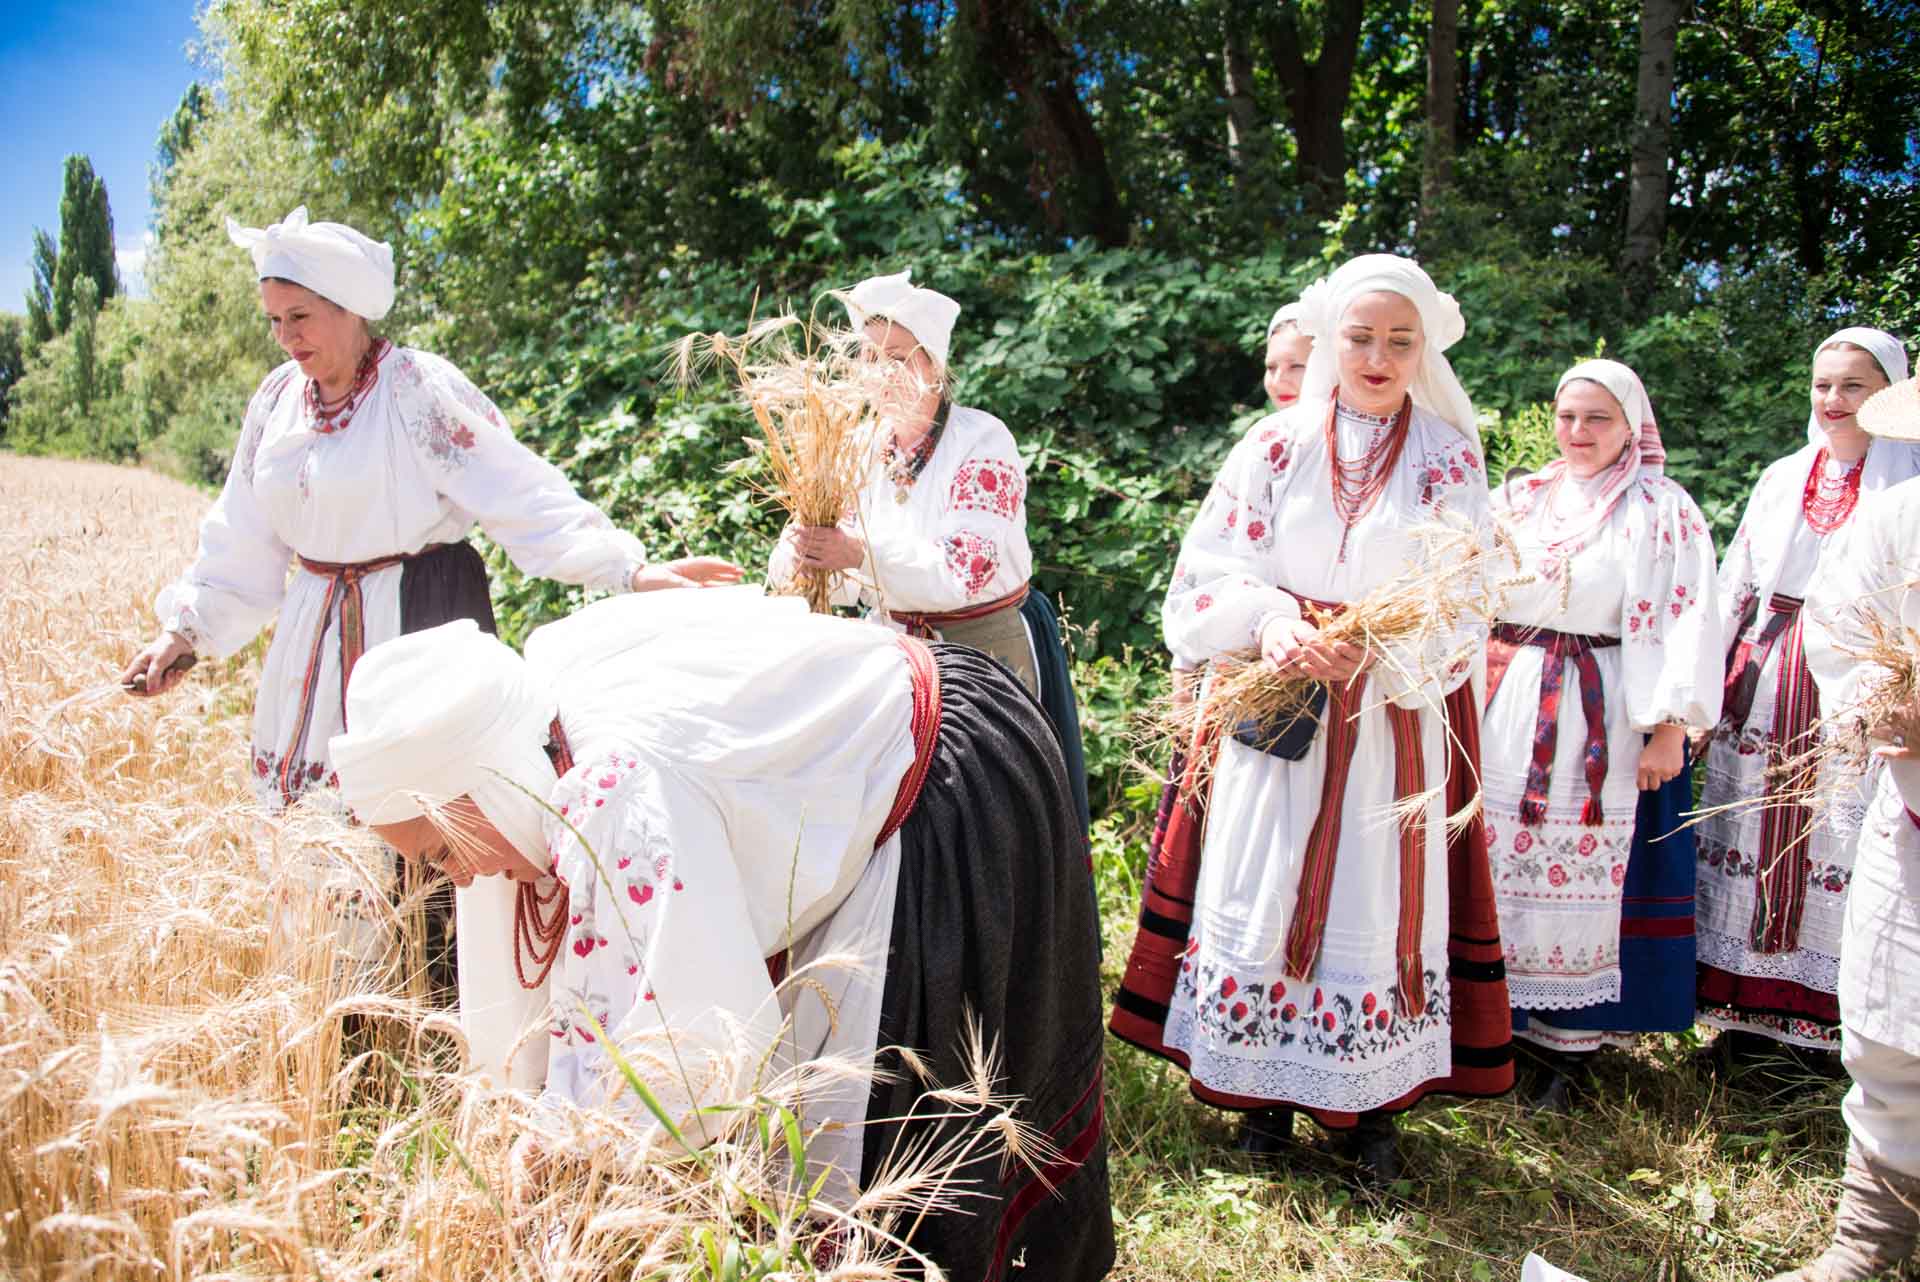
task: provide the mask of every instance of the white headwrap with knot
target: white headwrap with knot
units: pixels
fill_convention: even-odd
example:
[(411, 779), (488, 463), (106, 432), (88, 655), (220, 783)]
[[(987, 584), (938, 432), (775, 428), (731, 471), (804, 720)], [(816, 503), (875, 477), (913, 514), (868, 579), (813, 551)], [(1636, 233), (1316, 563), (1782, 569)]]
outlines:
[(1409, 299), (1418, 311), (1424, 338), (1420, 365), (1409, 388), (1415, 404), (1444, 420), (1479, 449), (1479, 439), (1474, 407), (1443, 353), (1464, 335), (1465, 324), (1456, 299), (1438, 289), (1424, 270), (1412, 260), (1393, 255), (1375, 254), (1351, 259), (1328, 277), (1309, 286), (1302, 294), (1300, 328), (1315, 340), (1302, 386), (1301, 405), (1319, 404), (1323, 411), (1339, 383), (1335, 339), (1339, 324), (1356, 297), (1373, 292), (1390, 292)]
[(909, 331), (942, 372), (947, 369), (952, 330), (962, 308), (956, 301), (936, 291), (912, 286), (910, 269), (894, 275), (869, 278), (849, 290), (835, 293), (847, 308), (854, 328), (860, 328), (873, 319), (890, 320)]
[[(1864, 327), (1849, 327), (1831, 334), (1817, 346), (1813, 355), (1815, 361), (1825, 349), (1840, 343), (1849, 343), (1866, 350), (1881, 368), (1890, 384), (1899, 382), (1909, 376), (1908, 357), (1901, 340), (1885, 331)], [(1826, 435), (1816, 412), (1810, 409), (1808, 424), (1808, 441), (1813, 444), (1825, 444)]]
[(345, 803), (367, 824), (403, 822), (466, 794), (524, 857), (542, 868), (547, 864), (542, 808), (557, 776), (544, 750), (558, 701), (546, 682), (512, 649), (464, 619), (400, 637), (369, 649), (354, 668), (345, 699), (346, 730), (330, 740), (329, 753)]
[[(1619, 457), (1599, 472), (1600, 486), (1587, 512), (1575, 527), (1556, 538), (1553, 543), (1562, 557), (1572, 557), (1606, 522), (1617, 505), (1643, 477), (1663, 474), (1666, 455), (1649, 399), (1638, 374), (1628, 366), (1612, 360), (1592, 359), (1577, 364), (1562, 375), (1556, 388), (1555, 401), (1570, 382), (1585, 380), (1603, 387), (1619, 405), (1630, 430)], [(1536, 472), (1507, 486), (1510, 508), (1516, 517), (1523, 517), (1570, 470), (1565, 458), (1557, 458)]]
[(390, 311), (395, 295), (393, 254), (388, 243), (374, 241), (347, 225), (331, 222), (309, 223), (306, 206), (299, 206), (281, 221), (262, 228), (245, 228), (230, 216), (225, 224), (232, 244), (250, 251), (258, 279), (276, 277), (292, 281), (370, 321), (382, 320)]

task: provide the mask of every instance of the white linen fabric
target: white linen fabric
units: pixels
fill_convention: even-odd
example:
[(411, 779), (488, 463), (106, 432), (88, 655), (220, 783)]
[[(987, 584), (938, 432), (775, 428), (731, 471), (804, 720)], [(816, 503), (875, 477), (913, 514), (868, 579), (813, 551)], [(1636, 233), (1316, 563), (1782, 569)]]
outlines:
[[(650, 1087), (685, 1133), (700, 1134), (695, 1108), (740, 1098), (772, 1049), (777, 1069), (836, 1054), (854, 1071), (813, 1094), (806, 1125), (839, 1124), (812, 1156), (850, 1182), (857, 1179), (868, 1080), (877, 1034), (899, 852), (897, 833), (876, 853), (874, 843), (913, 759), (911, 679), (893, 634), (867, 624), (810, 615), (799, 600), (769, 600), (748, 588), (661, 592), (604, 601), (533, 633), (524, 660), (467, 625), (430, 629), (370, 651), (355, 672), (349, 706), (370, 720), (336, 741), (346, 794), (379, 803), (392, 794), (449, 802), (492, 761), (518, 762), (505, 781), (545, 798), (540, 831), (516, 848), (566, 883), (569, 921), (547, 1000), (520, 988), (513, 966), (513, 888), (501, 877), (479, 879), (460, 900), (461, 1017), (482, 1070), (588, 1108), (609, 1103), (643, 1117), (637, 1098), (621, 1089), (602, 1033), (646, 1069)], [(834, 999), (830, 1009), (805, 984), (774, 991), (764, 959), (792, 947), (794, 970), (835, 959), (809, 973)], [(575, 766), (556, 780), (542, 748), (556, 705)], [(550, 1036), (529, 1041), (527, 1022), (547, 1010)], [(528, 1061), (524, 1048), (546, 1042), (546, 1065)]]
[[(1838, 343), (1850, 343), (1865, 350), (1874, 357), (1891, 385), (1908, 377), (1909, 363), (1904, 345), (1898, 337), (1881, 330), (1864, 327), (1849, 327), (1835, 332), (1820, 343), (1813, 353), (1815, 359), (1828, 348)], [(1810, 409), (1807, 430), (1808, 443), (1818, 445), (1825, 443), (1826, 435), (1816, 411)]]
[(1266, 333), (1269, 339), (1283, 326), (1290, 322), (1298, 325), (1303, 312), (1302, 303), (1295, 301), (1286, 304), (1277, 309), (1270, 320)]
[[(1875, 772), (1872, 806), (1859, 835), (1846, 905), (1837, 985), (1847, 1046), (1860, 1035), (1910, 1057), (1920, 1057), (1920, 1023), (1912, 1015), (1920, 995), (1920, 824), (1920, 764), (1891, 761)], [(1871, 499), (1823, 558), (1808, 603), (1807, 659), (1829, 716), (1848, 720), (1882, 672), (1852, 657), (1870, 642), (1869, 615), (1894, 628), (1920, 628), (1920, 481), (1911, 480)], [(1920, 1133), (1908, 1135), (1909, 1156), (1899, 1169), (1920, 1175)], [(1909, 1108), (1920, 1107), (1920, 1085), (1908, 1089)], [(1920, 1115), (1909, 1112), (1907, 1125), (1914, 1126)]]
[[(477, 523), (527, 574), (621, 592), (646, 559), (642, 545), (578, 495), (561, 472), (516, 441), (498, 409), (451, 364), (429, 353), (393, 347), (379, 359), (376, 380), (343, 431), (318, 432), (308, 411), (307, 379), (291, 361), (270, 374), (250, 402), (227, 481), (204, 521), (194, 562), (155, 602), (163, 628), (184, 634), (202, 657), (224, 657), (241, 649), (278, 616), (256, 698), (251, 765), (256, 792), (270, 810), (286, 801), (274, 781), (283, 761), (293, 760), (305, 788), (331, 781), (327, 741), (343, 728), (337, 633), (325, 604), (331, 580), (296, 567), (296, 555), (327, 563), (362, 562), (463, 539)], [(400, 566), (375, 571), (361, 580), (367, 648), (400, 635)], [(316, 682), (312, 723), (296, 743), (294, 734), (308, 681)]]
[(1439, 291), (1425, 271), (1412, 260), (1392, 255), (1377, 254), (1357, 257), (1302, 292), (1300, 330), (1315, 339), (1296, 410), (1317, 408), (1323, 418), (1338, 382), (1335, 336), (1350, 304), (1363, 294), (1382, 291), (1399, 294), (1413, 302), (1419, 313), (1424, 337), (1421, 364), (1409, 388), (1416, 406), (1439, 418), (1470, 442), (1476, 454), (1480, 447), (1476, 418), (1471, 401), (1443, 354), (1465, 334), (1465, 322), (1454, 296)]
[[(646, 594), (602, 602), (532, 634), (526, 659), (555, 689), (576, 766), (553, 786), (546, 836), (552, 867), (569, 888), (570, 921), (552, 983), (547, 1094), (586, 1106), (640, 1107), (618, 1084), (605, 1048), (584, 1017), (589, 1014), (638, 1061), (654, 1065), (648, 1081), (674, 1116), (740, 1093), (789, 1014), (796, 1019), (783, 1063), (831, 1052), (870, 1069), (877, 1037), (899, 845), (897, 833), (877, 853), (873, 844), (913, 758), (911, 678), (893, 634), (866, 623), (808, 614), (799, 600), (763, 600), (748, 588)], [(836, 1122), (847, 1128), (828, 1160), (845, 1179), (857, 1179), (867, 1082), (853, 1079), (819, 1098), (804, 1125)], [(842, 999), (837, 1023), (803, 984), (773, 990), (764, 960), (792, 945), (796, 967), (830, 954), (854, 958), (853, 969), (816, 972)], [(663, 1037), (670, 1027), (678, 1059), (665, 1053)]]
[(952, 329), (962, 309), (956, 301), (936, 291), (912, 286), (910, 269), (893, 275), (869, 278), (847, 291), (836, 293), (848, 310), (852, 325), (857, 329), (873, 318), (890, 320), (908, 330), (932, 358), (937, 369), (943, 373), (948, 368)]
[(393, 254), (389, 245), (369, 238), (348, 225), (332, 222), (311, 223), (305, 205), (293, 209), (283, 220), (263, 228), (246, 228), (230, 217), (225, 221), (231, 243), (250, 252), (258, 279), (275, 277), (292, 281), (370, 321), (382, 320), (391, 309), (395, 294)]
[[(863, 607), (877, 620), (892, 625), (885, 612), (946, 613), (1002, 598), (1026, 584), (1032, 572), (1032, 555), (1026, 532), (1026, 469), (1010, 431), (998, 418), (979, 410), (953, 405), (939, 442), (921, 474), (904, 490), (891, 479), (878, 441), (873, 462), (842, 528), (866, 544), (865, 562), (845, 576), (833, 596), (836, 604)], [(790, 582), (796, 569), (791, 545), (782, 539), (771, 554), (767, 577), (775, 584)]]
[[(1546, 651), (1533, 645), (1518, 648), (1484, 715), (1481, 740), (1486, 829), (1511, 1002), (1523, 1010), (1571, 1009), (1620, 998), (1619, 954), (1621, 899), (1638, 804), (1636, 770), (1645, 734), (1666, 721), (1704, 730), (1718, 721), (1724, 656), (1711, 536), (1697, 506), (1680, 486), (1652, 469), (1637, 468), (1628, 489), (1620, 491), (1610, 470), (1582, 481), (1556, 470), (1557, 484), (1504, 486), (1494, 494), (1494, 510), (1513, 538), (1527, 581), (1509, 590), (1500, 620), (1516, 626), (1619, 639), (1620, 644), (1590, 651), (1602, 681), (1608, 757), (1600, 826), (1584, 826), (1586, 719), (1576, 665), (1563, 663), (1556, 744), (1543, 822), (1528, 825), (1519, 817), (1532, 759)], [(1561, 540), (1568, 528), (1585, 531), (1569, 557)], [(1526, 494), (1527, 506), (1517, 511), (1508, 496)], [(1605, 511), (1596, 529), (1588, 517), (1595, 508)], [(1570, 516), (1553, 517), (1561, 505), (1575, 509)]]
[[(1442, 802), (1429, 801), (1421, 945), (1429, 1004), (1416, 1019), (1385, 1015), (1396, 980), (1398, 860), (1383, 853), (1393, 848), (1394, 750), (1384, 699), (1421, 712), (1421, 749), (1430, 785), (1444, 778), (1446, 753), (1440, 710), (1445, 694), (1468, 680), (1474, 664), (1447, 662), (1485, 631), (1470, 626), (1421, 655), (1401, 654), (1371, 667), (1367, 705), (1360, 716), (1323, 946), (1311, 982), (1285, 977), (1281, 954), (1296, 900), (1302, 856), (1320, 802), (1327, 738), (1319, 734), (1301, 761), (1285, 761), (1231, 741), (1222, 744), (1215, 770), (1188, 956), (1166, 1020), (1166, 1042), (1190, 1056), (1192, 1077), (1217, 1090), (1346, 1112), (1374, 1107), (1450, 1070), (1450, 989), (1446, 974), (1448, 890)], [(1347, 560), (1337, 559), (1343, 528), (1328, 498), (1330, 470), (1323, 419), (1297, 406), (1259, 421), (1234, 448), (1183, 542), (1162, 617), (1168, 649), (1193, 665), (1256, 645), (1256, 628), (1271, 616), (1300, 617), (1298, 594), (1321, 601), (1351, 601), (1406, 571), (1416, 550), (1408, 530), (1442, 513), (1484, 529), (1489, 498), (1477, 448), (1448, 422), (1416, 407), (1403, 453), (1376, 505), (1353, 526)], [(1380, 427), (1376, 420), (1341, 416), (1335, 429), (1342, 458), (1359, 457)], [(1221, 989), (1260, 996), (1220, 1001)]]
[[(1750, 800), (1763, 796), (1783, 648), (1776, 645), (1761, 669), (1753, 703), (1743, 725), (1722, 719), (1707, 755), (1700, 807), (1707, 810), (1737, 802), (1749, 803), (1709, 815), (1697, 830), (1696, 946), (1699, 961), (1732, 974), (1791, 983), (1833, 994), (1838, 984), (1844, 909), (1856, 843), (1871, 792), (1871, 782), (1833, 767), (1817, 783), (1830, 803), (1813, 827), (1809, 839), (1810, 878), (1796, 949), (1765, 955), (1749, 946), (1763, 813)], [(1828, 536), (1817, 533), (1805, 521), (1802, 495), (1825, 438), (1769, 465), (1757, 484), (1718, 572), (1723, 635), (1728, 646), (1757, 637), (1767, 620), (1767, 603), (1774, 594), (1804, 599), (1815, 580), (1815, 566), (1826, 562), (1821, 551), (1859, 520), (1874, 494), (1920, 474), (1920, 446), (1874, 440), (1861, 466), (1861, 502), (1847, 524)], [(1702, 1007), (1701, 1020), (1716, 1027), (1742, 1029), (1794, 1044), (1833, 1050), (1835, 1030), (1810, 1021), (1765, 1013)], [(1835, 476), (1846, 466), (1828, 461)]]

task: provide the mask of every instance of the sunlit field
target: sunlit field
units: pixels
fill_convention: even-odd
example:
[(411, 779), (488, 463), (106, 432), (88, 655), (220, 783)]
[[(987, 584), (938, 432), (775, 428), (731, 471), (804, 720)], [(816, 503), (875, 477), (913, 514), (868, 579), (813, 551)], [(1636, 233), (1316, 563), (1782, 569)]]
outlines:
[[(424, 1001), (416, 951), (342, 947), (404, 931), (385, 894), (383, 863), (363, 841), (318, 817), (270, 827), (255, 814), (243, 771), (257, 653), (199, 667), (164, 701), (134, 701), (113, 684), (120, 665), (152, 630), (151, 597), (188, 557), (206, 495), (142, 471), (0, 456), (0, 1274), (23, 1278), (884, 1278), (885, 1236), (847, 1223), (902, 1224), (884, 1205), (810, 1206), (788, 1177), (778, 1082), (748, 1109), (731, 1137), (693, 1159), (642, 1161), (623, 1120), (569, 1119), (572, 1159), (541, 1188), (517, 1187), (507, 1154), (527, 1106), (461, 1076), (457, 1029)], [(1697, 1068), (1698, 1041), (1660, 1038), (1602, 1058), (1594, 1087), (1569, 1117), (1530, 1118), (1514, 1100), (1421, 1108), (1406, 1124), (1407, 1179), (1381, 1197), (1357, 1194), (1301, 1122), (1298, 1160), (1280, 1170), (1255, 1169), (1229, 1149), (1230, 1119), (1191, 1102), (1178, 1075), (1128, 1048), (1109, 1044), (1108, 1103), (1121, 1279), (1514, 1278), (1529, 1249), (1588, 1279), (1755, 1279), (1808, 1258), (1826, 1238), (1844, 1138), (1837, 1081), (1716, 1079)], [(1110, 990), (1126, 957), (1138, 860), (1113, 820), (1097, 841)]]

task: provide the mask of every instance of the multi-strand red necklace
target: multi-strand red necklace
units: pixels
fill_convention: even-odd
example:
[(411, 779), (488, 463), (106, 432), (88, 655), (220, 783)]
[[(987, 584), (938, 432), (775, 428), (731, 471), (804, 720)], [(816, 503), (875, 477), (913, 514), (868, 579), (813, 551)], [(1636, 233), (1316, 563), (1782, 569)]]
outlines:
[(383, 338), (370, 343), (358, 365), (353, 383), (342, 396), (332, 401), (322, 400), (317, 380), (309, 380), (306, 390), (306, 405), (312, 430), (320, 434), (332, 434), (344, 430), (349, 424), (354, 411), (377, 380), (379, 363), (390, 344)]
[[(521, 882), (517, 888), (514, 931), (514, 960), (517, 977), (523, 989), (535, 990), (545, 982), (559, 954), (568, 919), (569, 894), (566, 885), (557, 877), (545, 878), (546, 892), (542, 894), (535, 883)], [(559, 776), (573, 768), (572, 753), (557, 715), (551, 723), (546, 751)], [(538, 972), (529, 980), (526, 967), (529, 960)]]
[(1411, 396), (1405, 397), (1399, 411), (1390, 419), (1377, 419), (1386, 428), (1370, 444), (1361, 457), (1350, 461), (1342, 459), (1339, 450), (1337, 422), (1341, 410), (1337, 391), (1329, 409), (1324, 429), (1329, 461), (1334, 510), (1344, 525), (1336, 562), (1345, 563), (1348, 541), (1353, 525), (1375, 505), (1390, 479), (1404, 447), (1412, 410)]
[(1803, 488), (1802, 509), (1806, 524), (1816, 533), (1822, 535), (1830, 534), (1846, 523), (1857, 505), (1864, 468), (1864, 457), (1851, 463), (1841, 475), (1829, 479), (1827, 465), (1829, 454), (1824, 446), (1818, 453)]

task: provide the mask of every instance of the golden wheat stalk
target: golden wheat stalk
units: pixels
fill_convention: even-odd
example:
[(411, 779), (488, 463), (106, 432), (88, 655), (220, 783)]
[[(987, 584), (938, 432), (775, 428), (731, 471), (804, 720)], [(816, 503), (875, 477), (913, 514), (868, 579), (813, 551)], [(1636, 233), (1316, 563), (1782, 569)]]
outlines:
[[(150, 631), (152, 594), (190, 555), (206, 497), (148, 472), (0, 456), (0, 531), (0, 621), (10, 652), (0, 671), (0, 1070), (0, 1276), (138, 1282), (193, 1278), (304, 1277), (322, 1282), (690, 1276), (703, 1272), (706, 1249), (778, 1256), (770, 1276), (888, 1279), (929, 1275), (905, 1233), (922, 1208), (966, 1200), (1002, 1154), (1046, 1151), (1002, 1119), (1008, 1103), (969, 1083), (993, 1080), (989, 1064), (922, 1109), (975, 1116), (974, 1141), (923, 1163), (896, 1165), (858, 1195), (818, 1196), (790, 1158), (785, 1118), (805, 1118), (809, 1099), (871, 1066), (827, 1059), (765, 1070), (697, 1157), (649, 1155), (644, 1120), (622, 1110), (545, 1108), (463, 1071), (464, 1043), (453, 1015), (430, 1007), (402, 945), (419, 897), (393, 905), (390, 856), (368, 835), (317, 809), (263, 817), (244, 780), (260, 648), (230, 663), (205, 663), (167, 697), (70, 701), (114, 675)], [(559, 1154), (542, 1180), (516, 1180), (514, 1141), (538, 1131)], [(793, 977), (786, 1001), (816, 1000), (819, 969)]]
[[(897, 363), (874, 361), (862, 354), (860, 333), (786, 313), (751, 324), (743, 334), (690, 334), (674, 346), (672, 366), (676, 378), (685, 386), (716, 365), (726, 370), (761, 433), (754, 446), (764, 462), (767, 479), (755, 483), (756, 490), (785, 510), (792, 525), (834, 528), (855, 511), (859, 491), (872, 470), (877, 442), (877, 408), (898, 384), (902, 372)], [(800, 571), (795, 578), (814, 613), (827, 613), (839, 575), (820, 571)]]

